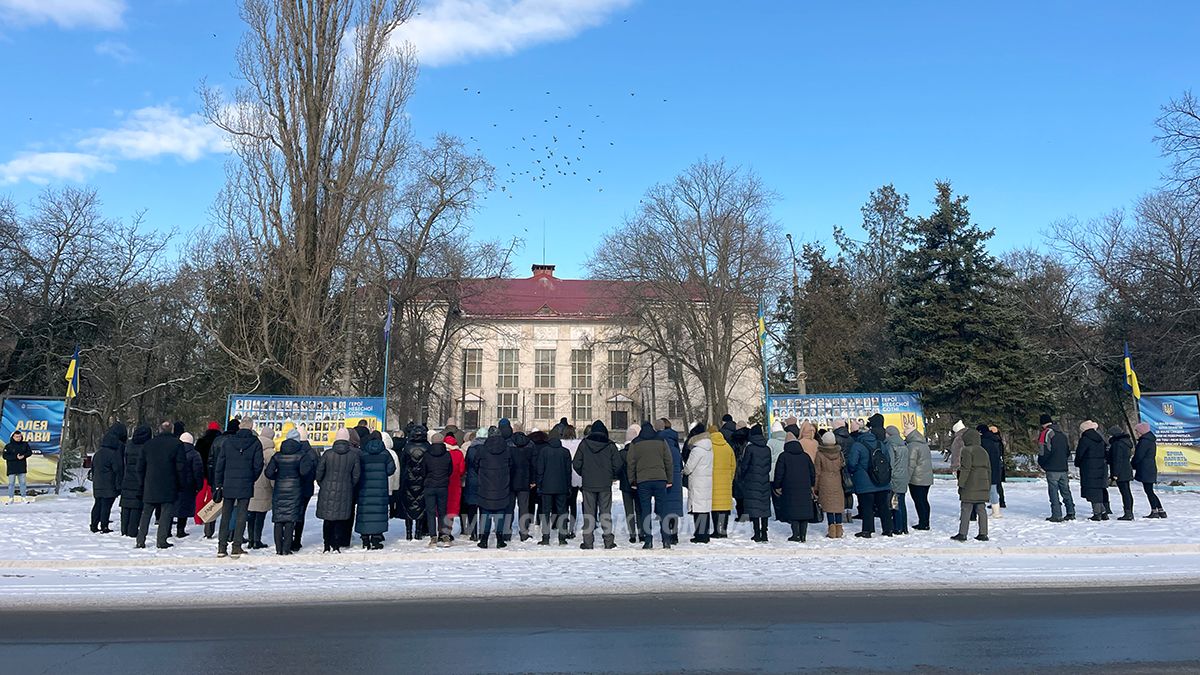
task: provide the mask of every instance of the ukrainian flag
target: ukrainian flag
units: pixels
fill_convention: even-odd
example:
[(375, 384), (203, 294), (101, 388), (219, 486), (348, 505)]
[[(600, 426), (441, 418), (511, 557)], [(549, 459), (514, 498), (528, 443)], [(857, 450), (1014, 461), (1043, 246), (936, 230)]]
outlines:
[(760, 347), (766, 345), (767, 334), (764, 305), (760, 303), (758, 311), (757, 323), (758, 337)]
[(1132, 359), (1127, 341), (1124, 346), (1125, 388), (1131, 392), (1135, 399), (1140, 399), (1141, 394), (1139, 385), (1137, 375), (1132, 365)]
[(79, 350), (77, 346), (71, 359), (64, 379), (68, 382), (68, 385), (66, 397), (69, 399), (73, 398), (77, 395), (79, 387), (78, 361), (79, 357)]

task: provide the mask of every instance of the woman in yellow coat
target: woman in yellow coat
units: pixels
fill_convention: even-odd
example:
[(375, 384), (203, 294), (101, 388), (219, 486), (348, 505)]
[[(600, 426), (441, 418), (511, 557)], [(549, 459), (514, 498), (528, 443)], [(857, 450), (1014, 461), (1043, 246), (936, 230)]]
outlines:
[(732, 448), (716, 426), (709, 426), (709, 435), (713, 448), (712, 491), (712, 519), (714, 532), (711, 538), (728, 538), (727, 527), (733, 503), (732, 492), (732, 485), (736, 469), (736, 459)]

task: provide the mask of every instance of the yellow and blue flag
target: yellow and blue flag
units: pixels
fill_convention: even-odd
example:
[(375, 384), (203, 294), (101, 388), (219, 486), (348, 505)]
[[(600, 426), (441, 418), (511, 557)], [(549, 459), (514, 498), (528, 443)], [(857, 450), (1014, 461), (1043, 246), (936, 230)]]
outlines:
[(68, 386), (66, 396), (69, 400), (77, 395), (79, 387), (79, 377), (78, 368), (79, 350), (77, 346), (71, 359), (64, 379), (68, 382)]
[(766, 345), (767, 333), (764, 305), (761, 302), (758, 309), (757, 326), (758, 339), (760, 347)]
[(1140, 399), (1141, 393), (1137, 375), (1133, 367), (1128, 343), (1126, 342), (1124, 348), (1125, 388), (1130, 391), (1135, 399)]

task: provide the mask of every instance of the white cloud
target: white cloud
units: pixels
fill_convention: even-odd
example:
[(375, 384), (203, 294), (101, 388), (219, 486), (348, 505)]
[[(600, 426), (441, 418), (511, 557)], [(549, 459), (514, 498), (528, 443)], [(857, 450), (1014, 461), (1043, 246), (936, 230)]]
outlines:
[(185, 161), (195, 161), (209, 154), (227, 152), (228, 140), (224, 132), (213, 126), (197, 114), (184, 115), (170, 106), (154, 106), (135, 110), (126, 117), (123, 124), (115, 129), (98, 130), (78, 143), (81, 148), (93, 150), (103, 155), (113, 155), (126, 159), (149, 159), (171, 154)]
[(0, 165), (0, 183), (9, 184), (25, 181), (42, 184), (55, 180), (83, 181), (90, 175), (99, 171), (112, 171), (114, 166), (102, 158), (92, 154), (72, 152), (31, 152), (23, 153), (6, 163)]
[(23, 26), (53, 23), (65, 29), (77, 28), (114, 29), (121, 27), (124, 13), (127, 8), (125, 0), (0, 0), (0, 24)]
[(523, 48), (542, 43), (568, 39), (587, 29), (604, 23), (612, 13), (630, 5), (635, 0), (434, 0), (427, 5), (422, 5), (420, 16), (415, 16), (397, 31), (397, 40), (410, 42), (416, 47), (421, 64), (435, 66), (444, 65), (490, 54), (512, 54)]
[(128, 63), (134, 60), (135, 56), (134, 50), (125, 43), (117, 40), (106, 40), (95, 45), (94, 50), (96, 54), (103, 56), (108, 56), (122, 63)]

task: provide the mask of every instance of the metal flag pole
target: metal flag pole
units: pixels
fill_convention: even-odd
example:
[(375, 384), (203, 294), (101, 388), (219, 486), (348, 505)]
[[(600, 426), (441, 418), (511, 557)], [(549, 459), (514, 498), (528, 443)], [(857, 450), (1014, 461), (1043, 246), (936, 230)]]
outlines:
[(769, 431), (771, 423), (769, 384), (766, 351), (766, 340), (767, 334), (766, 329), (764, 308), (761, 300), (760, 300), (758, 312), (757, 331), (760, 348), (760, 355), (762, 363), (762, 370), (764, 386), (764, 418), (765, 422), (764, 427)]
[(386, 428), (388, 422), (387, 407), (387, 400), (389, 389), (390, 349), (391, 342), (390, 337), (393, 321), (393, 301), (389, 290), (387, 314), (384, 327), (385, 347), (384, 370), (383, 397), (385, 401), (384, 413), (384, 418), (382, 421), (382, 427)]

